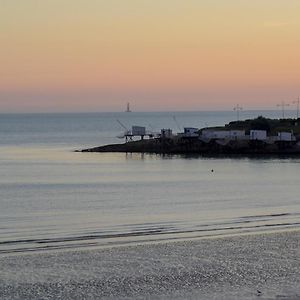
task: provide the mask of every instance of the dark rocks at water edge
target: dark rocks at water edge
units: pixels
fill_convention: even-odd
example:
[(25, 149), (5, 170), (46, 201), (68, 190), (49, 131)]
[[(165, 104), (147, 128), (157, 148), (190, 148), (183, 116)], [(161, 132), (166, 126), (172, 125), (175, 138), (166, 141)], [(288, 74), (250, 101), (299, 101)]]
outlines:
[(187, 151), (186, 147), (180, 143), (170, 139), (171, 140), (153, 139), (148, 140), (132, 141), (126, 143), (120, 144), (114, 144), (108, 145), (87, 149), (82, 150), (82, 152), (135, 152), (158, 153), (183, 153)]
[(159, 139), (135, 141), (120, 144), (114, 144), (81, 150), (81, 152), (118, 152), (141, 153), (174, 154), (300, 154), (300, 146), (294, 143), (279, 143), (269, 144), (259, 141), (230, 141), (229, 143), (222, 145), (217, 140), (213, 140), (208, 143), (206, 143), (198, 139), (165, 140)]

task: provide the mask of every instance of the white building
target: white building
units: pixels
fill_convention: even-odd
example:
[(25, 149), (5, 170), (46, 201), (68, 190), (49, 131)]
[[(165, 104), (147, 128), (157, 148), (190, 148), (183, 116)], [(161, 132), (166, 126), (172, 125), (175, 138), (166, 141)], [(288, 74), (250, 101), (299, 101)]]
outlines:
[(230, 133), (230, 139), (237, 140), (244, 139), (246, 138), (245, 131), (246, 130), (230, 130), (229, 135)]
[(295, 140), (295, 138), (291, 132), (278, 132), (278, 136), (277, 140), (280, 141), (291, 141)]
[(132, 135), (135, 136), (142, 136), (146, 135), (146, 128), (141, 126), (132, 126)]
[(220, 130), (204, 129), (203, 131), (202, 129), (202, 133), (201, 137), (208, 139), (222, 139), (229, 138), (230, 136), (230, 132), (225, 130)]
[(257, 140), (266, 141), (267, 137), (267, 132), (264, 130), (250, 130), (250, 140)]
[(184, 135), (182, 136), (187, 137), (198, 137), (199, 135), (198, 131), (200, 130), (197, 128), (187, 127), (185, 128), (184, 129)]

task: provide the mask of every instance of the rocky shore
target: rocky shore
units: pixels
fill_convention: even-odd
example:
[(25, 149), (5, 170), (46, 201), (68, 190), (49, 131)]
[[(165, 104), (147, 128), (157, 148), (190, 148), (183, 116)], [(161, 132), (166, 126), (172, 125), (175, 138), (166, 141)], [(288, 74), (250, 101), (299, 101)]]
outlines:
[(173, 140), (152, 139), (148, 140), (134, 141), (121, 144), (114, 144), (79, 150), (82, 152), (112, 152), (145, 153), (168, 154), (201, 154), (205, 155), (228, 154), (263, 154), (286, 155), (284, 154), (292, 155), (296, 155), (300, 154), (300, 146), (294, 143), (281, 143), (267, 144), (260, 141), (231, 141), (225, 144), (222, 144), (216, 140), (206, 143), (198, 139), (183, 139)]

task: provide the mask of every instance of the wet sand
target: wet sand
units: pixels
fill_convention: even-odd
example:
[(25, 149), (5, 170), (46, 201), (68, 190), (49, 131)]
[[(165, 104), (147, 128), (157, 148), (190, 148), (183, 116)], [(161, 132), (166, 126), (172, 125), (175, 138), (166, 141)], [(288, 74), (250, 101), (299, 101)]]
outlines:
[(196, 240), (118, 247), (112, 248), (75, 251), (47, 252), (24, 254), (0, 255), (0, 299), (116, 299), (120, 298), (125, 299), (275, 299), (300, 299), (300, 230), (291, 231)]

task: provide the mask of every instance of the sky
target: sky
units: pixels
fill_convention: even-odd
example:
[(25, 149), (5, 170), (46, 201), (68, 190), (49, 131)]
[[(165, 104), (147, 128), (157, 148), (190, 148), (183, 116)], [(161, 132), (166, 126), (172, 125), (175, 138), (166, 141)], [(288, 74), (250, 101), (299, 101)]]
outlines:
[(276, 104), (285, 101), (290, 103), (300, 95), (300, 0), (294, 0), (19, 0), (0, 0), (0, 112), (56, 112), (123, 111), (128, 101), (134, 111), (223, 110), (230, 110), (238, 103), (246, 109), (276, 109)]

